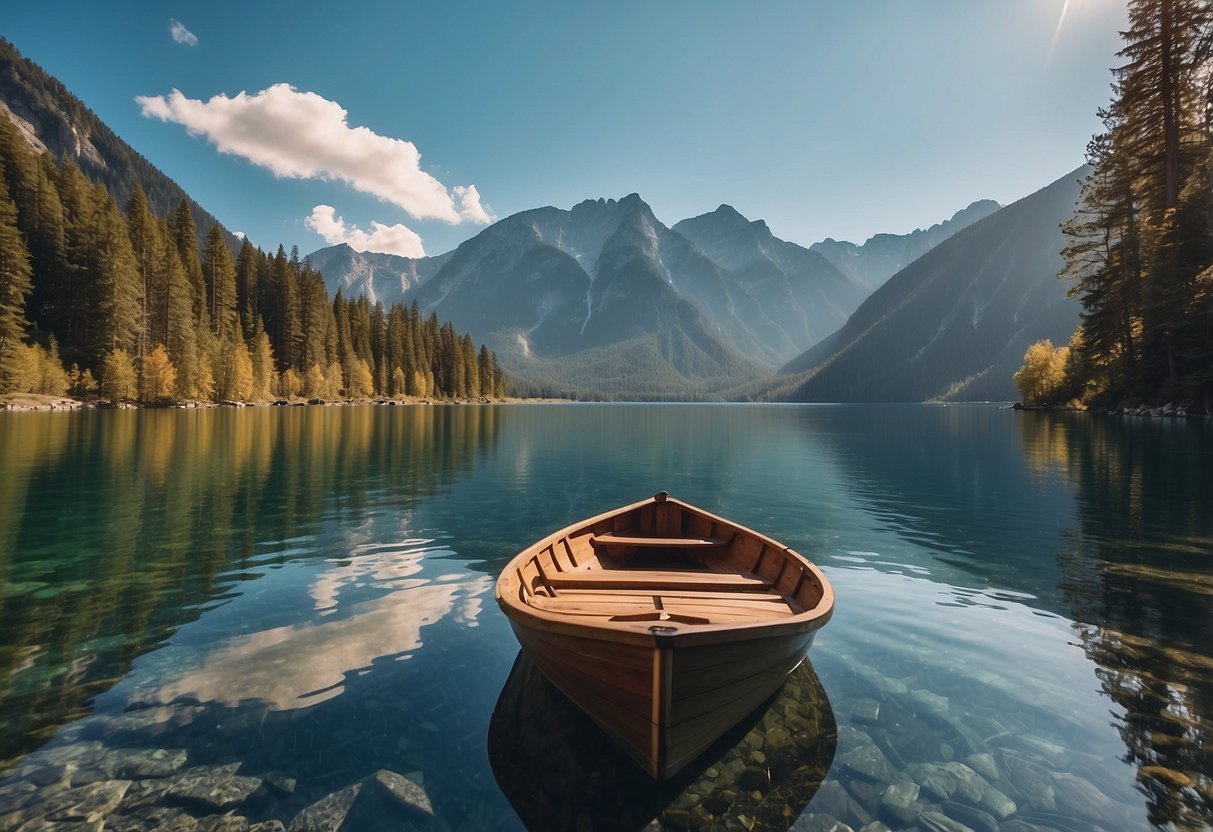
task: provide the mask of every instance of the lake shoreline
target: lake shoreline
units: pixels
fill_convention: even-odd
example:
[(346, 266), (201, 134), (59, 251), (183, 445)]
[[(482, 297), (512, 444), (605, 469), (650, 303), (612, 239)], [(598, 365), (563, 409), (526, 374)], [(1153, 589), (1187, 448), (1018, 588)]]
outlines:
[(84, 399), (68, 396), (54, 396), (38, 394), (10, 394), (0, 397), (0, 412), (55, 412), (89, 410), (128, 410), (241, 408), (254, 407), (348, 406), (473, 405), (546, 404), (567, 403), (571, 400), (547, 398), (498, 398), (478, 397), (474, 399), (433, 399), (413, 397), (322, 400), (297, 398), (258, 402), (225, 401), (221, 402), (189, 401), (158, 404), (144, 404), (133, 402), (123, 402), (116, 405), (100, 398)]

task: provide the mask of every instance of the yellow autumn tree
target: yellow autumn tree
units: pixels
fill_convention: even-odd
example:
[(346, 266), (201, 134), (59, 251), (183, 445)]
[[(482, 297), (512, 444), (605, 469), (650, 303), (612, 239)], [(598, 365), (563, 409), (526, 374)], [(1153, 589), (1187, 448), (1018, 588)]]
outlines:
[(102, 395), (115, 405), (123, 401), (134, 399), (138, 391), (138, 379), (133, 361), (125, 351), (119, 348), (112, 351), (105, 357), (102, 368), (101, 391)]
[(292, 368), (287, 368), (281, 375), (279, 392), (281, 396), (286, 400), (296, 398), (301, 394), (303, 387), (303, 380), (297, 371)]
[(359, 358), (353, 360), (351, 364), (350, 383), (347, 395), (351, 398), (366, 398), (374, 395), (374, 379), (369, 366), (365, 360)]
[(163, 345), (159, 345), (142, 360), (139, 377), (139, 400), (144, 403), (157, 403), (172, 399), (177, 380), (177, 372)]
[(1070, 351), (1068, 347), (1055, 348), (1049, 339), (1034, 342), (1027, 350), (1024, 357), (1024, 366), (1014, 374), (1013, 380), (1025, 405), (1033, 406), (1064, 403), (1060, 400), (1065, 398), (1066, 372)]
[(256, 336), (252, 353), (253, 391), (252, 400), (256, 402), (265, 402), (271, 400), (274, 396), (273, 383), (275, 379), (273, 350), (267, 333), (262, 331)]
[(325, 373), (319, 363), (315, 363), (308, 369), (303, 381), (303, 394), (307, 399), (320, 398), (324, 398), (327, 390), (327, 385)]

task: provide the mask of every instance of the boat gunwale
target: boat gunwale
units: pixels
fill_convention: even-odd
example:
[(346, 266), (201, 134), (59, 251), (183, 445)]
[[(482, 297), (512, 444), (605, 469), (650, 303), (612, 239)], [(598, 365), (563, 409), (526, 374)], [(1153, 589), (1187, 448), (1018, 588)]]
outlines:
[(649, 631), (648, 622), (577, 621), (563, 613), (537, 608), (519, 598), (522, 589), (515, 580), (515, 571), (529, 558), (551, 545), (595, 524), (661, 502), (654, 496), (586, 518), (578, 520), (532, 543), (512, 557), (503, 569), (495, 585), (494, 593), (498, 604), (510, 620), (521, 626), (593, 639), (669, 648), (718, 644), (790, 634), (823, 627), (833, 615), (835, 598), (831, 584), (817, 565), (792, 548), (758, 531), (667, 495), (664, 501), (726, 526), (740, 534), (749, 535), (792, 559), (820, 583), (822, 594), (816, 605), (788, 617), (747, 622), (682, 625), (672, 621), (673, 632), (654, 633)]

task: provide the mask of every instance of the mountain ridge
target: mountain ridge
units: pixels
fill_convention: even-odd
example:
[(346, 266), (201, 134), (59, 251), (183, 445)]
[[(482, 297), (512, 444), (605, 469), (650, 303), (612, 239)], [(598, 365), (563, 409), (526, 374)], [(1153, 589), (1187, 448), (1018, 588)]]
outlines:
[(1072, 213), (1079, 193), (1079, 181), (1089, 169), (1083, 166), (1028, 196), (968, 226), (893, 276), (858, 308), (844, 327), (779, 369), (784, 376), (799, 374), (800, 379), (782, 381), (790, 401), (925, 401), (1011, 400), (1016, 396), (1011, 377), (1029, 343), (1044, 337), (1064, 343), (1078, 318), (1079, 304), (1066, 297), (1066, 288), (1056, 276), (1062, 264), (1060, 223)]

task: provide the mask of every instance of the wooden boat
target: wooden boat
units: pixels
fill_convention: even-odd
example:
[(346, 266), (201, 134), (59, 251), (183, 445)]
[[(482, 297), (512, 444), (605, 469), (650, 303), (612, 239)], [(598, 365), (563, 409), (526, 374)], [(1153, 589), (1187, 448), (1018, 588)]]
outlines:
[(572, 524), (526, 548), (509, 562), (498, 579), (495, 595), (525, 652), (555, 686), (578, 705), (655, 779), (668, 779), (780, 688), (786, 678), (803, 660), (816, 632), (833, 614), (834, 593), (822, 572), (800, 554), (762, 534), (660, 493), (649, 499)]

